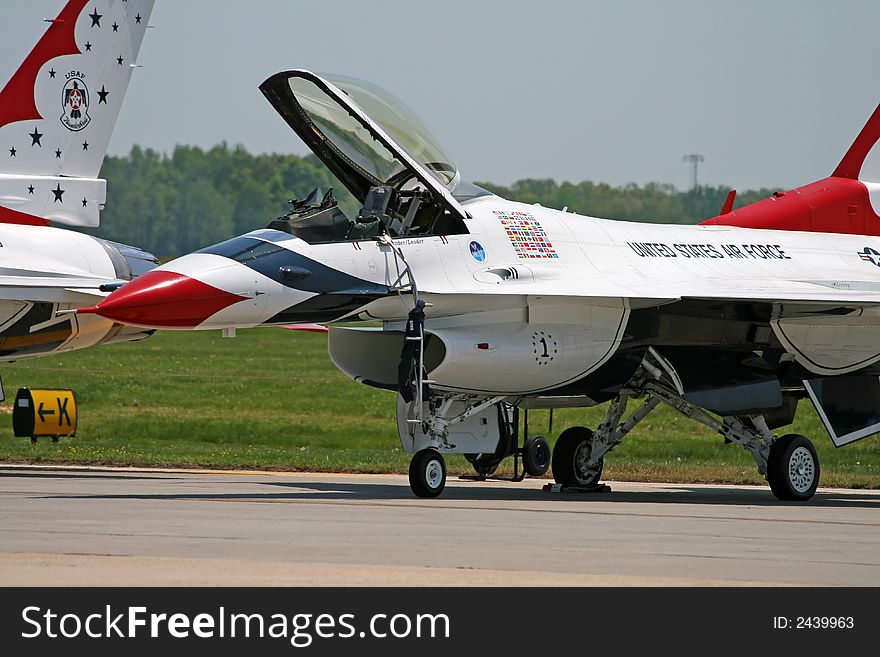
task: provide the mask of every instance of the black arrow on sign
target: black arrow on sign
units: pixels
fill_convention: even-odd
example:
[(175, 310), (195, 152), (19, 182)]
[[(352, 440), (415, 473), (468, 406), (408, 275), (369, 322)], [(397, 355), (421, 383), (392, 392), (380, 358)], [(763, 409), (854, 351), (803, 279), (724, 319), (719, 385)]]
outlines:
[(54, 415), (56, 411), (52, 410), (44, 410), (44, 404), (45, 403), (41, 402), (38, 408), (38, 414), (40, 418), (41, 422), (45, 422), (45, 415)]

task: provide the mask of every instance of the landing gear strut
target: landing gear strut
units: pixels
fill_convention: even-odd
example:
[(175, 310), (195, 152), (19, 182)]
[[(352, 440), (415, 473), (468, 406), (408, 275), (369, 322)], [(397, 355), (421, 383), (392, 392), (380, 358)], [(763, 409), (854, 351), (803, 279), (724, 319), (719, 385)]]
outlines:
[[(646, 356), (641, 368), (629, 383), (610, 404), (600, 425), (594, 434), (581, 427), (570, 428), (561, 435), (554, 451), (553, 464), (554, 476), (559, 484), (578, 485), (576, 477), (596, 472), (596, 482), (601, 474), (603, 456), (618, 445), (629, 432), (661, 403), (717, 432), (727, 440), (736, 444), (752, 454), (760, 473), (765, 475), (775, 496), (780, 500), (803, 501), (810, 499), (817, 489), (820, 471), (818, 456), (811, 442), (803, 436), (792, 434), (777, 438), (772, 435), (762, 415), (745, 417), (729, 416), (719, 418), (687, 401), (679, 388)], [(642, 403), (625, 422), (621, 422), (629, 400), (642, 397)]]

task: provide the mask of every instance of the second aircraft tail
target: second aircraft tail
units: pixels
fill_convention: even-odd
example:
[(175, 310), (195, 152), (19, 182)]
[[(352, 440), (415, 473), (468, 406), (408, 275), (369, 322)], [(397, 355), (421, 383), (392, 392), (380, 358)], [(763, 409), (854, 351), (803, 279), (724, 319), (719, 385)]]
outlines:
[(154, 0), (69, 0), (56, 19), (49, 20), (48, 29), (0, 93), (0, 221), (8, 223), (41, 224), (53, 223), (93, 227), (99, 225), (99, 212), (105, 200), (105, 181), (97, 178), (144, 35)]

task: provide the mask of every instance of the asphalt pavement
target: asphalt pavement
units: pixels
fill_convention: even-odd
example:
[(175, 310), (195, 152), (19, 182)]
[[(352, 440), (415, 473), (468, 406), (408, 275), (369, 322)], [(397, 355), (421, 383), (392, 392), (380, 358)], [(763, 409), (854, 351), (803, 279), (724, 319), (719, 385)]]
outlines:
[(0, 585), (576, 585), (684, 585), (880, 585), (880, 491), (821, 489), (809, 504), (779, 503), (765, 487), (610, 482), (611, 493), (564, 494), (542, 491), (545, 480), (473, 482), (450, 478), (442, 497), (425, 501), (412, 496), (406, 477), (389, 475), (185, 471), (0, 465)]

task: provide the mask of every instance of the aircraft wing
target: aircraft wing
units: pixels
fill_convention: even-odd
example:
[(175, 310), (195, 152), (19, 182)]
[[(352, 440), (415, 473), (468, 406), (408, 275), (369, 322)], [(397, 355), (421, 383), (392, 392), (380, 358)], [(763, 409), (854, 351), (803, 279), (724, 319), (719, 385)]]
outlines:
[(722, 275), (694, 275), (686, 270), (677, 276), (652, 277), (637, 274), (624, 267), (600, 270), (578, 267), (561, 268), (513, 263), (508, 265), (496, 265), (469, 276), (459, 276), (451, 286), (442, 276), (427, 276), (420, 281), (419, 289), (424, 293), (459, 295), (569, 297), (601, 299), (624, 298), (638, 301), (640, 305), (651, 305), (685, 299), (780, 302), (828, 303), (836, 306), (848, 304), (860, 305), (880, 303), (880, 281), (856, 278), (846, 270), (824, 272), (838, 278), (818, 278), (814, 279), (745, 277), (726, 278)]
[[(587, 304), (590, 300), (627, 299), (635, 306), (647, 306), (662, 305), (683, 299), (714, 301), (724, 300), (750, 302), (814, 304), (832, 307), (880, 305), (880, 284), (862, 281), (775, 281), (771, 280), (735, 281), (682, 281), (677, 285), (650, 282), (619, 284), (609, 281), (593, 281), (588, 289), (579, 280), (556, 279), (551, 281), (526, 284), (500, 284), (493, 289), (477, 288), (457, 290), (429, 287), (421, 290), (423, 294), (440, 297), (457, 297), (462, 301), (469, 297), (479, 298), (481, 303), (493, 305), (510, 305), (510, 296), (539, 296), (543, 298), (582, 298)], [(468, 303), (462, 306), (463, 312), (472, 312)], [(401, 305), (396, 298), (389, 303)], [(497, 298), (497, 303), (493, 304), (492, 298)]]
[(94, 303), (107, 296), (109, 292), (101, 291), (100, 286), (117, 282), (105, 279), (85, 278), (32, 276), (34, 277), (12, 276), (0, 276), (0, 292), (3, 298), (8, 300), (31, 301), (54, 303), (67, 303), (80, 305)]

